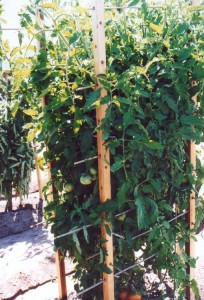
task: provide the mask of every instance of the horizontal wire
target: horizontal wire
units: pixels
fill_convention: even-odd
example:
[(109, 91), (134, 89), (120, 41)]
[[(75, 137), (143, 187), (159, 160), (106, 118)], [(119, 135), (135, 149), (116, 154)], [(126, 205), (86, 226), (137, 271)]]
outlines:
[[(188, 211), (187, 211), (183, 213), (182, 213), (179, 215), (178, 215), (170, 220), (166, 222), (170, 223), (182, 216), (186, 214)], [(132, 240), (133, 240), (150, 232), (151, 232), (152, 229), (150, 229), (146, 231), (133, 237)], [(162, 227), (164, 225), (161, 224), (158, 228)]]
[(87, 86), (83, 87), (80, 87), (75, 90), (78, 91), (89, 89), (94, 88), (93, 86), (92, 86)]
[(100, 255), (100, 252), (97, 253), (87, 258), (86, 259), (87, 262), (89, 260)]
[[(0, 28), (0, 32), (1, 30), (4, 31), (27, 31), (27, 29), (25, 28)], [(56, 28), (46, 28), (41, 31), (52, 31)], [(38, 33), (37, 31), (36, 33)]]
[(30, 226), (29, 228), (31, 228), (41, 225), (45, 224), (46, 223), (42, 221), (42, 222), (37, 223)]
[(120, 213), (117, 214), (113, 217), (117, 217), (127, 213), (136, 209), (134, 208), (130, 209), (129, 209)]
[(149, 234), (147, 233), (151, 232), (151, 228), (150, 230), (148, 230), (144, 232), (133, 237), (132, 240), (133, 240), (144, 235)]
[(125, 239), (125, 237), (116, 233), (112, 232), (112, 235), (118, 237), (122, 239)]
[[(83, 294), (96, 287), (100, 285), (105, 282), (105, 279), (101, 280), (95, 284), (88, 288), (83, 290), (84, 291), (82, 291), (78, 293), (77, 294), (75, 297), (81, 296)], [(68, 297), (68, 298), (69, 299), (71, 296)], [(73, 295), (72, 298), (73, 300)]]
[(17, 30), (22, 31), (24, 30), (24, 31), (27, 29), (19, 28), (0, 28), (0, 30), (5, 31), (13, 31), (11, 30), (15, 31), (19, 31)]
[[(70, 235), (74, 233), (78, 232), (84, 229), (84, 228), (88, 228), (94, 226), (93, 224), (88, 224), (90, 225), (86, 225), (79, 228), (74, 229), (70, 231), (68, 231), (68, 232), (55, 237), (54, 240), (58, 239), (62, 237), (64, 237), (68, 235)], [(134, 210), (135, 209), (130, 209), (128, 210), (127, 210), (123, 212), (116, 215), (114, 216), (117, 217), (121, 215), (130, 211)]]
[[(79, 228), (77, 228), (55, 237), (54, 240), (58, 239), (62, 237), (66, 237), (65, 236), (73, 234), (82, 230), (85, 228), (88, 228), (94, 226), (93, 224), (90, 224)], [(149, 229), (149, 230), (137, 235), (132, 238), (132, 240), (133, 240), (150, 232), (153, 229)], [(185, 211), (187, 212), (184, 212), (179, 215), (168, 221), (166, 222), (170, 222), (169, 223), (173, 221), (186, 214), (189, 211)], [(115, 217), (117, 217), (121, 215), (130, 211), (134, 210), (135, 209), (132, 209), (125, 211), (122, 213), (115, 215)], [(111, 232), (113, 233), (112, 234), (118, 237), (125, 239), (125, 237), (116, 233)], [(162, 226), (164, 225), (160, 225), (159, 228)]]
[(72, 230), (67, 232), (67, 233), (62, 234), (58, 236), (54, 237), (54, 240), (56, 240), (62, 237), (63, 237), (73, 234), (82, 230), (85, 228), (88, 228), (94, 225), (92, 224), (91, 224), (78, 228)]
[[(132, 240), (133, 240), (144, 235), (149, 234), (147, 233), (151, 232), (152, 229), (150, 229), (148, 230), (133, 237), (132, 236)], [(182, 216), (186, 214), (188, 211), (187, 211), (185, 212), (184, 212), (175, 217), (168, 221), (166, 222), (170, 223)], [(115, 233), (115, 236), (117, 236), (123, 239), (125, 239), (125, 238), (124, 236), (116, 235)], [(158, 228), (162, 227), (164, 225), (160, 224), (162, 225), (158, 226)]]
[[(115, 266), (114, 267), (115, 269), (119, 271), (123, 271), (121, 269)], [(127, 272), (123, 272), (124, 274), (128, 276), (129, 274)]]
[[(124, 9), (122, 10), (129, 9), (136, 9), (140, 10), (142, 8), (138, 6), (111, 6), (109, 7), (105, 7), (103, 8), (107, 10), (118, 9)], [(151, 9), (155, 9), (162, 8), (160, 9), (164, 8), (164, 4), (163, 6), (149, 6), (146, 8)], [(173, 7), (179, 7), (177, 6), (179, 5), (175, 6)]]
[(74, 165), (77, 165), (85, 162), (88, 161), (94, 160), (98, 158), (98, 156), (94, 156), (94, 157), (89, 158), (79, 161), (75, 162)]
[(124, 273), (129, 270), (130, 270), (135, 267), (148, 260), (156, 256), (158, 254), (156, 253), (152, 255), (139, 262), (136, 263), (122, 270), (115, 274), (114, 273), (114, 277), (116, 277), (123, 273)]

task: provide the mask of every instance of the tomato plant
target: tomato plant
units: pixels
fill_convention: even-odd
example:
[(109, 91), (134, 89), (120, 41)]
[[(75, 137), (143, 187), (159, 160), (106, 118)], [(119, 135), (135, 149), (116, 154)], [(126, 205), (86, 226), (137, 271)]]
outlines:
[[(83, 229), (69, 236), (55, 240), (55, 247), (60, 249), (76, 263), (75, 277), (78, 281), (75, 286), (76, 292), (88, 287), (100, 279), (100, 272), (111, 272), (104, 262), (106, 251), (103, 245), (105, 241), (100, 238), (101, 213), (107, 213), (106, 220), (112, 222), (113, 231), (123, 236), (123, 239), (114, 238), (115, 255), (114, 260), (115, 268), (122, 269), (136, 262), (135, 252), (141, 250), (140, 259), (146, 259), (154, 253), (158, 255), (144, 263), (143, 273), (148, 266), (159, 274), (163, 268), (175, 282), (182, 298), (187, 283), (196, 289), (194, 282), (190, 282), (186, 272), (186, 264), (194, 266), (195, 260), (186, 256), (183, 246), (189, 239), (192, 232), (188, 230), (185, 216), (181, 217), (175, 222), (168, 222), (176, 216), (177, 209), (181, 212), (188, 210), (189, 195), (197, 182), (187, 151), (189, 139), (199, 143), (203, 141), (204, 120), (203, 115), (203, 18), (199, 8), (189, 8), (182, 0), (177, 7), (166, 4), (163, 8), (152, 10), (145, 0), (139, 2), (141, 9), (124, 12), (120, 10), (107, 10), (106, 15), (107, 74), (97, 78), (107, 91), (107, 95), (100, 100), (100, 89), (95, 90), (94, 63), (92, 53), (92, 36), (89, 13), (80, 7), (76, 7), (67, 12), (54, 2), (41, 4), (41, 11), (45, 19), (46, 37), (39, 19), (35, 21), (35, 11), (40, 1), (33, 2), (25, 12), (21, 11), (21, 23), (33, 37), (41, 42), (42, 48), (32, 59), (28, 57), (23, 63), (30, 66), (25, 89), (33, 94), (28, 101), (31, 107), (32, 122), (29, 128), (29, 137), (38, 132), (38, 140), (44, 150), (44, 160), (53, 166), (51, 170), (53, 180), (44, 187), (45, 197), (49, 195), (49, 186), (54, 183), (57, 191), (53, 201), (48, 203), (45, 209), (45, 216), (52, 225), (52, 232), (57, 236), (79, 227)], [(111, 154), (111, 175), (112, 197), (105, 203), (99, 203), (97, 174), (97, 161), (93, 158), (97, 155), (96, 142), (96, 132), (101, 129)], [(107, 103), (106, 115), (100, 126), (96, 128), (95, 108)], [(101, 298), (102, 292), (100, 288), (83, 295), (83, 299)], [(126, 278), (127, 282), (134, 279), (137, 273), (133, 269)], [(175, 254), (175, 242), (180, 244), (182, 255)], [(122, 218), (115, 218), (114, 214), (118, 214), (127, 211)], [(42, 108), (41, 99), (45, 95), (46, 106)], [(16, 64), (15, 75), (22, 71)], [(111, 234), (112, 228), (106, 227), (107, 234)], [(197, 104), (191, 99), (197, 95)], [(139, 235), (148, 229), (148, 235)], [(23, 82), (16, 82), (17, 86), (22, 86)], [(72, 188), (65, 189), (67, 182)], [(120, 278), (116, 283), (116, 287), (120, 285)], [(196, 85), (192, 87), (192, 81), (196, 81)], [(134, 4), (138, 1), (130, 1), (129, 4)], [(46, 22), (49, 18), (49, 29)]]
[(27, 140), (28, 130), (24, 126), (29, 121), (29, 117), (22, 112), (25, 107), (23, 100), (19, 101), (11, 96), (12, 94), (12, 77), (10, 73), (5, 73), (0, 83), (0, 90), (2, 98), (0, 105), (0, 131), (1, 135), (0, 150), (0, 159), (1, 163), (0, 168), (0, 192), (5, 196), (8, 201), (5, 210), (12, 210), (12, 191), (15, 190), (22, 200), (22, 195), (27, 195), (29, 191), (29, 184), (31, 176), (31, 172), (34, 167), (34, 155), (32, 145)]

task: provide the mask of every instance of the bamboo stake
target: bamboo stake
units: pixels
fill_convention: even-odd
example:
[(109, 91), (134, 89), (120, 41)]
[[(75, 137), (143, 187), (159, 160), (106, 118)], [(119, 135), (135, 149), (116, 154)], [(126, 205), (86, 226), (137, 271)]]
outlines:
[[(93, 32), (93, 41), (95, 73), (96, 77), (99, 74), (106, 74), (106, 59), (105, 42), (104, 19), (104, 0), (99, 1), (97, 0), (92, 0), (93, 6), (92, 20)], [(102, 137), (102, 131), (98, 131), (97, 134), (98, 160), (99, 184), (99, 194), (101, 202), (105, 202), (111, 198), (111, 191), (110, 168), (109, 164), (110, 158), (110, 154), (104, 141)], [(106, 265), (110, 268), (112, 272), (111, 274), (103, 273), (103, 290), (104, 300), (114, 300), (114, 287), (113, 264), (113, 238), (107, 234), (105, 229), (105, 225), (111, 226), (111, 223), (104, 223), (101, 227), (101, 233), (102, 237), (108, 241), (104, 245), (105, 249), (106, 247), (107, 255), (105, 261)], [(96, 120), (97, 126), (99, 126), (106, 113), (107, 105), (103, 105), (96, 110)], [(101, 97), (106, 96), (106, 91), (102, 87), (101, 93)], [(98, 82), (98, 88), (103, 86)]]
[[(55, 256), (56, 260), (56, 268), (58, 283), (59, 298), (62, 299), (67, 298), (67, 290), (66, 283), (65, 268), (64, 257), (59, 249), (57, 251)], [(38, 8), (37, 11), (37, 21), (41, 23), (41, 24), (43, 28), (44, 22), (44, 16), (40, 8)], [(45, 52), (46, 51), (46, 47), (45, 43), (46, 39), (45, 32), (43, 32), (43, 36), (42, 41), (38, 41), (38, 48), (39, 50), (44, 48)], [(52, 185), (50, 186), (49, 195), (49, 201), (53, 201), (54, 196), (57, 192), (54, 186)], [(47, 170), (47, 179), (52, 181), (52, 173), (51, 175), (52, 164), (49, 164)], [(42, 107), (46, 106), (49, 100), (47, 96), (42, 97)]]

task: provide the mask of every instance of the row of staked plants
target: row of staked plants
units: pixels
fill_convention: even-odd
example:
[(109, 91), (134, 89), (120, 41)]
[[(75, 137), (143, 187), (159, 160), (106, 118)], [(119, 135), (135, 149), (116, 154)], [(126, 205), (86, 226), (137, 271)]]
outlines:
[(17, 101), (10, 96), (11, 88), (10, 75), (4, 72), (4, 76), (0, 84), (0, 91), (2, 98), (0, 101), (0, 159), (1, 162), (0, 167), (0, 193), (4, 195), (7, 201), (5, 208), (5, 211), (11, 211), (13, 207), (12, 202), (12, 197), (18, 195), (21, 199), (29, 193), (29, 185), (31, 178), (31, 173), (34, 168), (34, 153), (32, 145), (27, 140), (28, 130), (23, 126), (30, 120), (30, 116), (27, 116), (21, 111), (25, 109), (23, 101)]
[[(202, 168), (198, 159), (195, 173), (189, 159), (188, 150), (188, 143), (191, 139), (198, 144), (203, 141), (204, 120), (203, 115), (204, 104), (203, 59), (204, 54), (203, 45), (204, 35), (202, 7), (190, 7), (183, 1), (176, 5), (167, 5), (157, 9), (151, 9), (145, 0), (139, 1), (122, 1), (127, 5), (139, 5), (140, 9), (123, 10), (119, 9), (107, 10), (105, 16), (107, 67), (107, 74), (96, 77), (94, 73), (94, 67), (91, 20), (89, 12), (79, 6), (63, 9), (59, 1), (48, 2), (41, 4), (39, 0), (31, 2), (25, 11), (21, 11), (21, 26), (26, 28), (31, 40), (29, 47), (16, 50), (13, 64), (14, 88), (19, 96), (23, 94), (29, 107), (23, 111), (33, 119), (26, 126), (29, 130), (28, 139), (32, 140), (36, 135), (41, 147), (44, 161), (52, 166), (51, 171), (52, 179), (44, 188), (45, 197), (49, 200), (50, 186), (54, 187), (54, 200), (48, 202), (45, 208), (45, 216), (48, 223), (52, 224), (52, 233), (57, 236), (78, 228), (82, 230), (55, 240), (55, 249), (61, 249), (64, 255), (74, 260), (76, 272), (73, 276), (76, 280), (75, 289), (78, 292), (98, 282), (102, 272), (112, 272), (104, 262), (107, 254), (100, 233), (100, 228), (103, 223), (102, 213), (106, 212), (106, 220), (112, 224), (111, 228), (106, 226), (107, 233), (111, 235), (112, 231), (124, 238), (114, 237), (114, 265), (116, 270), (124, 269), (139, 261), (152, 257), (127, 273), (120, 276), (115, 282), (116, 295), (120, 289), (136, 290), (145, 297), (163, 299), (167, 296), (165, 291), (158, 293), (146, 289), (143, 276), (147, 271), (156, 273), (161, 282), (171, 279), (178, 294), (178, 299), (182, 299), (187, 285), (191, 286), (195, 294), (198, 295), (197, 283), (186, 275), (186, 266), (195, 267), (195, 259), (185, 255), (184, 247), (196, 231), (203, 214), (203, 207), (201, 202), (196, 214), (196, 223), (194, 229), (189, 230), (184, 215), (172, 222), (168, 222), (175, 216), (188, 210), (189, 195), (192, 190), (198, 192), (202, 179)], [(99, 203), (97, 160), (92, 158), (97, 156), (97, 142), (96, 138), (98, 129), (103, 131), (103, 139), (107, 142), (111, 155), (111, 181), (112, 197), (105, 203)], [(106, 115), (100, 127), (96, 127), (95, 109), (107, 103)], [(98, 287), (82, 295), (82, 299), (102, 299), (102, 288)], [(98, 79), (107, 91), (107, 96), (100, 98), (100, 89), (95, 88)], [(46, 24), (38, 17), (36, 22), (36, 9), (39, 5)], [(37, 38), (41, 45), (41, 50), (31, 49), (32, 43)], [(181, 255), (177, 254), (175, 250), (176, 243), (181, 247)], [(145, 231), (149, 232), (145, 235), (133, 238)], [(191, 98), (196, 95), (197, 99), (196, 104)], [(192, 86), (192, 81), (196, 81), (196, 85)], [(46, 105), (42, 105), (42, 96)], [(20, 35), (21, 43), (24, 36)]]
[[(1, 75), (0, 84), (0, 194), (5, 196), (7, 202), (5, 207), (5, 211), (9, 211), (12, 210), (12, 197), (16, 195), (20, 196), (21, 201), (23, 196), (28, 194), (29, 190), (29, 184), (31, 176), (31, 172), (34, 167), (34, 152), (31, 143), (27, 141), (28, 130), (24, 126), (30, 121), (31, 117), (23, 113), (23, 111), (28, 105), (23, 96), (24, 95), (20, 95), (21, 89), (17, 95), (13, 89), (13, 78), (11, 70), (2, 70), (2, 62), (11, 55), (10, 54), (7, 42), (3, 43), (0, 35), (0, 71)], [(3, 8), (0, 5), (0, 17)]]

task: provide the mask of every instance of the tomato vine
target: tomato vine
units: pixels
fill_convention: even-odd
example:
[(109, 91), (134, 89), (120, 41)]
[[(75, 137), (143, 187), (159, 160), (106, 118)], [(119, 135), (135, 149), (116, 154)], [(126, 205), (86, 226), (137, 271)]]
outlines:
[[(201, 13), (202, 7), (191, 8), (186, 6), (186, 2), (180, 2), (178, 7), (167, 5), (162, 8), (152, 10), (143, 0), (140, 2), (141, 10), (118, 11), (110, 10), (106, 12), (106, 30), (107, 74), (97, 78), (107, 91), (107, 95), (100, 100), (100, 89), (95, 90), (94, 63), (92, 53), (92, 36), (90, 18), (87, 11), (77, 7), (68, 13), (64, 11), (53, 2), (41, 4), (42, 14), (53, 24), (52, 31), (45, 23), (46, 41), (40, 22), (34, 23), (35, 9), (39, 2), (29, 6), (29, 10), (21, 13), (21, 23), (32, 35), (43, 43), (43, 47), (36, 56), (24, 62), (30, 65), (26, 88), (34, 97), (29, 99), (32, 110), (30, 114), (33, 118), (30, 128), (30, 136), (38, 132), (38, 141), (49, 150), (44, 152), (44, 161), (52, 164), (52, 181), (44, 188), (45, 196), (49, 196), (49, 185), (54, 184), (55, 190), (54, 201), (48, 203), (45, 209), (45, 216), (52, 225), (52, 232), (57, 236), (78, 228), (83, 229), (75, 233), (55, 240), (55, 247), (60, 249), (76, 263), (76, 272), (74, 276), (78, 281), (75, 286), (77, 292), (99, 281), (101, 272), (111, 272), (104, 262), (106, 252), (103, 246), (104, 241), (100, 238), (101, 213), (107, 212), (107, 221), (111, 221), (112, 228), (106, 227), (107, 233), (115, 232), (124, 238), (114, 238), (114, 262), (116, 268), (123, 269), (136, 261), (135, 252), (140, 250), (140, 259), (144, 260), (153, 254), (158, 253), (141, 267), (135, 268), (116, 282), (116, 289), (124, 282), (131, 283), (138, 272), (141, 276), (137, 290), (145, 292), (142, 277), (148, 266), (160, 275), (164, 268), (175, 283), (181, 298), (184, 294), (186, 285), (190, 284), (197, 294), (196, 283), (190, 280), (186, 274), (186, 265), (195, 266), (195, 259), (185, 256), (184, 245), (196, 230), (201, 216), (201, 207), (197, 214), (197, 222), (194, 230), (189, 231), (184, 215), (172, 221), (178, 212), (185, 212), (188, 208), (189, 195), (192, 189), (197, 189), (201, 183), (202, 170), (198, 161), (196, 177), (188, 156), (188, 141), (203, 142), (204, 121), (203, 116), (203, 17)], [(111, 176), (112, 196), (107, 203), (100, 204), (98, 195), (97, 162), (93, 157), (97, 156), (96, 141), (96, 133), (101, 128), (103, 132), (103, 138), (108, 144), (111, 154)], [(104, 104), (109, 105), (100, 128), (96, 128), (95, 109)], [(102, 290), (92, 290), (87, 297), (85, 293), (82, 299), (101, 298)], [(176, 241), (183, 251), (181, 257), (175, 251)], [(42, 108), (41, 101), (42, 96), (46, 96), (46, 106)], [(133, 238), (149, 228), (147, 235)], [(197, 95), (197, 104), (191, 99)], [(192, 87), (192, 81), (196, 81), (196, 85)]]

